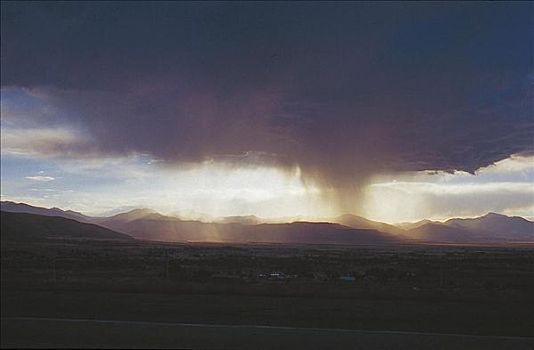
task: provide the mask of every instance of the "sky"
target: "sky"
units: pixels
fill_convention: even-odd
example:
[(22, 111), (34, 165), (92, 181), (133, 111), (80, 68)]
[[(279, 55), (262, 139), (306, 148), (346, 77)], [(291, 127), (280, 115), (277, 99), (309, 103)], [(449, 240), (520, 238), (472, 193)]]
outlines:
[(292, 2), (172, 2), (114, 2), (52, 3), (1, 2), (1, 199), (76, 210), (95, 216), (136, 207), (146, 207), (191, 218), (252, 214), (264, 217), (295, 217), (318, 218), (350, 212), (386, 222), (477, 216), (491, 211), (534, 218), (533, 4), (529, 2)]

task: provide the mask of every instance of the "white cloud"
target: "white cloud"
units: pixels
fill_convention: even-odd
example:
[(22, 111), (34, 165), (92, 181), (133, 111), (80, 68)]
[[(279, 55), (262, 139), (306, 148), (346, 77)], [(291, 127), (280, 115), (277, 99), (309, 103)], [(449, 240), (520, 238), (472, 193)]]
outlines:
[[(265, 217), (298, 216), (314, 217), (332, 214), (321, 203), (320, 190), (309, 184), (304, 185), (297, 170), (291, 174), (272, 167), (257, 167), (237, 168), (211, 162), (206, 162), (193, 167), (162, 166), (158, 164), (146, 164), (151, 157), (133, 154), (127, 157), (78, 159), (72, 158), (50, 158), (44, 159), (23, 157), (25, 162), (41, 162), (34, 165), (35, 173), (31, 176), (14, 178), (10, 176), (2, 178), (3, 196), (37, 205), (54, 206), (83, 212), (90, 215), (97, 215), (123, 206), (138, 207), (149, 207), (164, 213), (180, 212), (185, 213), (201, 213), (216, 216), (254, 214)], [(52, 178), (48, 172), (40, 173), (42, 164), (46, 164), (47, 169), (54, 169), (53, 176), (56, 181), (61, 180), (53, 192), (36, 186), (37, 182)], [(75, 189), (74, 193), (65, 189)]]
[(30, 129), (18, 128), (8, 128), (2, 127), (1, 132), (1, 142), (2, 154), (8, 155), (31, 156), (67, 156), (76, 150), (81, 150), (88, 145), (87, 139), (78, 132), (70, 129), (62, 128), (34, 128)]
[(404, 221), (415, 221), (428, 218), (438, 220), (446, 219), (452, 217), (470, 217), (482, 215), (491, 212), (528, 217), (534, 217), (534, 157), (523, 157), (514, 156), (490, 166), (478, 170), (476, 175), (461, 172), (449, 173), (439, 172), (432, 174), (422, 172), (377, 178), (367, 189), (364, 215), (372, 219), (393, 223)]
[(35, 176), (26, 176), (25, 179), (31, 180), (33, 181), (46, 182), (55, 180), (55, 178), (50, 176), (46, 176), (39, 175)]

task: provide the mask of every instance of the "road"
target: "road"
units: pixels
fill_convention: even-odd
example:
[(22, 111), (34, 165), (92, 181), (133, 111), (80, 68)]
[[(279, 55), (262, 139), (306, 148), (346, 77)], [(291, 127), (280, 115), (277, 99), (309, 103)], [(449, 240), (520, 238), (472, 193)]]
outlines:
[(171, 323), (107, 320), (10, 317), (1, 319), (1, 347), (62, 348), (78, 347), (89, 348), (141, 348), (240, 349), (367, 349), (452, 349), (456, 350), (467, 349), (501, 349), (534, 350), (534, 338), (465, 335), (388, 331), (374, 331), (280, 327), (252, 325), (224, 325)]

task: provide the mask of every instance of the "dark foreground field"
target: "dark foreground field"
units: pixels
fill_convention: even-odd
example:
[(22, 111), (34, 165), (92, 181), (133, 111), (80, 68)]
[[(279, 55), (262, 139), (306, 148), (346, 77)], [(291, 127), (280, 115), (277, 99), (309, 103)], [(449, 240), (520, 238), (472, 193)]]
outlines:
[(205, 349), (251, 348), (256, 349), (410, 349), (460, 349), (483, 350), (502, 349), (531, 350), (534, 345), (533, 339), (512, 337), (489, 337), (403, 332), (389, 332), (286, 327), (189, 324), (94, 320), (77, 320), (16, 318), (7, 320), (2, 329), (3, 334), (24, 334), (25, 338), (14, 338), (10, 336), (3, 341), (4, 345), (12, 347), (33, 347), (37, 346), (52, 348), (64, 347), (109, 348), (174, 348), (179, 347)]
[(38, 243), (2, 243), (1, 285), (2, 347), (87, 347), (292, 348), (359, 347), (364, 349), (401, 348), (534, 349), (534, 249), (527, 247), (458, 247), (419, 246), (373, 247), (176, 245), (136, 242), (51, 241)]

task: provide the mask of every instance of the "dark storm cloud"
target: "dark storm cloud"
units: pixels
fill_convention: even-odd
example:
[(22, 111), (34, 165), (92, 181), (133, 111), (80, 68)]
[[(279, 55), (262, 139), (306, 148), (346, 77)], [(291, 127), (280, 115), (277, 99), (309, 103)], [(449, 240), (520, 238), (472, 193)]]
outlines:
[(534, 126), (532, 104), (532, 3), (193, 3), (2, 3), (2, 8), (2, 86), (32, 88), (46, 96), (48, 102), (66, 113), (72, 123), (89, 131), (101, 153), (147, 152), (171, 162), (191, 162), (213, 159), (235, 162), (266, 162), (281, 165), (301, 165), (304, 175), (334, 189), (356, 190), (370, 175), (379, 172), (422, 170), (475, 170), (516, 153), (533, 152)]

